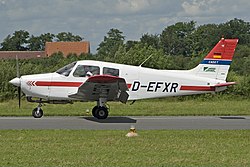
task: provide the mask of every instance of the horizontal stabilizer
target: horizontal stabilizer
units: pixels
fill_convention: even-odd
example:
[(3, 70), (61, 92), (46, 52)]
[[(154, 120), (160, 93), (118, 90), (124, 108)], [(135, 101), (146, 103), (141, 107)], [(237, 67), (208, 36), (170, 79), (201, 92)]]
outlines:
[(231, 85), (235, 85), (237, 83), (235, 82), (227, 82), (225, 83), (217, 84), (213, 86), (210, 86), (214, 88), (215, 92), (219, 92), (227, 89), (227, 87)]
[(225, 90), (227, 87), (228, 86), (236, 84), (235, 82), (226, 82), (228, 83), (215, 84), (217, 85), (209, 86), (198, 86), (192, 85), (186, 86), (188, 85), (182, 85), (180, 89), (182, 91), (213, 91), (217, 92)]
[(227, 83), (217, 84), (212, 87), (223, 87), (227, 86), (234, 85), (237, 83), (235, 82), (225, 82)]

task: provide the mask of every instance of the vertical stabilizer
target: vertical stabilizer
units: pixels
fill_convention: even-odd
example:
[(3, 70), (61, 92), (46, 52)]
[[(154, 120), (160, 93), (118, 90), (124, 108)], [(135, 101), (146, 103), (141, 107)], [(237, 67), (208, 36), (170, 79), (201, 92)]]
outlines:
[(229, 70), (238, 41), (238, 39), (226, 39), (222, 38), (216, 45), (208, 54), (198, 66), (191, 70), (191, 72), (198, 76), (214, 79), (223, 80), (225, 81)]

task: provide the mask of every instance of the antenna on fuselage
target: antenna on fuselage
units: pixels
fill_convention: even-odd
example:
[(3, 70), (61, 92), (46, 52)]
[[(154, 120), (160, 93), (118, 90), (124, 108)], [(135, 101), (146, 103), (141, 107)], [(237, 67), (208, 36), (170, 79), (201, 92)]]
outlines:
[(154, 55), (152, 54), (144, 60), (139, 66), (140, 67), (149, 59)]

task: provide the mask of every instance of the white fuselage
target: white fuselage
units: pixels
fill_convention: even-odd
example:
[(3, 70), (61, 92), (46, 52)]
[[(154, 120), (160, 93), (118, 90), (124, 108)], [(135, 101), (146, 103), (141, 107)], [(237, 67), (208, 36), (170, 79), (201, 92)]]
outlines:
[(78, 91), (79, 86), (85, 82), (88, 78), (87, 76), (83, 77), (75, 76), (74, 72), (79, 65), (93, 66), (97, 66), (100, 70), (98, 75), (107, 75), (103, 70), (108, 68), (115, 69), (119, 70), (119, 77), (124, 78), (127, 84), (128, 88), (129, 100), (145, 99), (150, 98), (157, 98), (171, 96), (175, 96), (197, 94), (212, 92), (215, 91), (210, 86), (216, 84), (226, 82), (221, 80), (211, 79), (194, 75), (193, 73), (188, 70), (159, 70), (135, 66), (104, 62), (96, 61), (82, 60), (77, 62), (68, 76), (63, 75), (56, 72), (52, 73), (31, 75), (21, 76), (21, 88), (24, 93), (28, 96), (41, 98), (49, 100), (82, 100), (80, 99), (72, 99), (67, 96), (74, 94)]

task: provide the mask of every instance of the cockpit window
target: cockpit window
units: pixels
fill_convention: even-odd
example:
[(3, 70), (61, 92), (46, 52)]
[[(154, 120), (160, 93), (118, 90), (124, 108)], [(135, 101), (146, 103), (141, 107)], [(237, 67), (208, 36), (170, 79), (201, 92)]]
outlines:
[(103, 74), (115, 76), (119, 76), (119, 69), (105, 67), (103, 69)]
[(76, 69), (73, 74), (74, 77), (84, 77), (88, 76), (99, 75), (100, 73), (100, 68), (97, 66), (80, 65), (79, 65), (78, 65)]
[(73, 62), (73, 63), (67, 65), (63, 67), (56, 71), (56, 73), (61, 74), (59, 75), (69, 76), (69, 75), (76, 63), (77, 62)]

